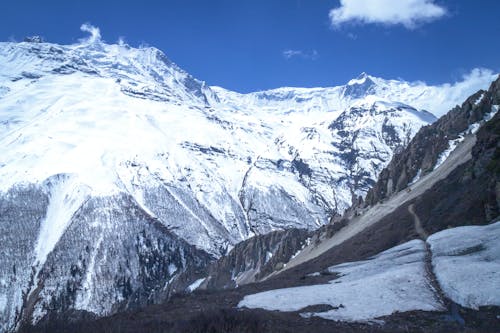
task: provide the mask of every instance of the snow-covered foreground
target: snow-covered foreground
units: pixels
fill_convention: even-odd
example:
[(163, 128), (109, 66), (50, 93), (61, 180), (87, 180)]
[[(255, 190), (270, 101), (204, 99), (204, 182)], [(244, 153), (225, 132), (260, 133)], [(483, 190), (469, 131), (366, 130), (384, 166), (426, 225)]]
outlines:
[(444, 293), (453, 301), (465, 307), (476, 309), (481, 306), (492, 305), (500, 306), (500, 222), (485, 226), (467, 226), (450, 229), (431, 235), (428, 239), (432, 249), (434, 271)]
[(269, 310), (292, 311), (298, 311), (308, 306), (323, 304), (330, 305), (335, 309), (325, 312), (306, 314), (319, 316), (328, 319), (346, 321), (364, 321), (391, 314), (397, 311), (423, 310), (432, 311), (442, 310), (443, 306), (430, 288), (428, 279), (426, 275), (424, 262), (425, 252), (425, 243), (420, 240), (415, 240), (383, 252), (366, 261), (347, 263), (328, 268), (330, 272), (340, 274), (340, 278), (333, 280), (328, 284), (324, 284), (275, 290), (247, 296), (239, 303), (239, 307), (262, 308)]
[[(426, 246), (423, 240), (413, 240), (385, 251), (367, 260), (337, 265), (329, 268), (330, 272), (340, 274), (339, 278), (324, 284), (273, 290), (247, 296), (239, 303), (238, 307), (261, 308), (268, 310), (297, 311), (315, 305), (329, 305), (334, 308), (325, 312), (301, 313), (305, 316), (313, 315), (332, 320), (353, 321), (364, 321), (398, 312), (403, 312), (412, 310), (439, 311), (445, 310), (441, 299), (434, 289), (425, 269)], [(463, 227), (442, 231), (429, 237), (432, 251), (434, 271), (446, 296), (463, 306), (476, 309), (483, 305), (500, 305), (500, 222), (486, 226)]]

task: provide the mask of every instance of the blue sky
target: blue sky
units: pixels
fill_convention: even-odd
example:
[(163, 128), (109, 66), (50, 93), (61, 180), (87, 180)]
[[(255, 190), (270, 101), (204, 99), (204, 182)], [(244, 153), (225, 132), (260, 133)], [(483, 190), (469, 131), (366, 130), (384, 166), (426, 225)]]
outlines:
[[(132, 46), (145, 44), (159, 48), (171, 59), (191, 74), (211, 85), (217, 85), (241, 92), (246, 92), (285, 86), (330, 86), (343, 84), (363, 71), (385, 78), (401, 78), (411, 81), (419, 80), (434, 84), (457, 81), (474, 68), (486, 68), (500, 73), (500, 1), (496, 0), (403, 0), (255, 0), (241, 1), (237, 0), (97, 1), (92, 0), (54, 1), (15, 0), (0, 3), (0, 40), (20, 40), (27, 35), (41, 34), (47, 41), (64, 44), (76, 42), (86, 35), (78, 29), (82, 23), (88, 22), (100, 28), (103, 40), (112, 44), (122, 37)], [(387, 4), (404, 3), (400, 9)], [(362, 4), (371, 2), (371, 7)]]

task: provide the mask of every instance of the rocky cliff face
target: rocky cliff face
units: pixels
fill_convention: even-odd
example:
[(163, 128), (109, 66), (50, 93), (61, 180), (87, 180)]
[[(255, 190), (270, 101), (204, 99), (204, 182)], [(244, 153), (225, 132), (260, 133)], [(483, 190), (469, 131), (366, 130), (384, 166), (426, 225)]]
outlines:
[(207, 267), (203, 282), (200, 286), (200, 289), (223, 289), (234, 288), (242, 285), (259, 281), (262, 278), (279, 269), (294, 256), (298, 249), (302, 248), (308, 243), (310, 232), (300, 229), (291, 229), (284, 231), (277, 231), (262, 235), (257, 236), (236, 245), (230, 253)]
[(386, 168), (381, 171), (378, 181), (368, 192), (366, 199), (366, 204), (373, 205), (394, 193), (406, 188), (422, 176), (427, 174), (437, 167), (463, 137), (469, 133), (475, 132), (480, 125), (497, 113), (500, 100), (498, 96), (500, 82), (498, 78), (491, 86), (488, 91), (480, 91), (472, 95), (459, 107), (453, 109), (434, 123), (421, 129), (410, 142), (407, 148), (396, 154)]

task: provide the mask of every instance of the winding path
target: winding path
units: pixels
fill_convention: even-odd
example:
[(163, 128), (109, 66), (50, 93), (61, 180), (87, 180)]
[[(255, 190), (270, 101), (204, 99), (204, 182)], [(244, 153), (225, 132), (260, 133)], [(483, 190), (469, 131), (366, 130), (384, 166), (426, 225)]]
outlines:
[(414, 223), (415, 229), (422, 240), (426, 241), (429, 235), (423, 227), (421, 223), (420, 219), (414, 210), (414, 205), (413, 203), (408, 206), (408, 211), (412, 216), (414, 220)]

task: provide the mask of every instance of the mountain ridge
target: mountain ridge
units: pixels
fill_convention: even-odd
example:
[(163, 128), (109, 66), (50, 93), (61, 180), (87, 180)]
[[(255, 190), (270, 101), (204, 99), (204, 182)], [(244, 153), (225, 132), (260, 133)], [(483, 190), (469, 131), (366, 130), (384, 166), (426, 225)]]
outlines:
[[(358, 96), (359, 92), (343, 100), (336, 97), (347, 95), (342, 87), (331, 88), (324, 96), (304, 96), (282, 101), (263, 99), (257, 92), (235, 100), (236, 93), (211, 88), (180, 69), (155, 48), (135, 49), (125, 45), (108, 45), (96, 37), (71, 46), (29, 42), (0, 44), (0, 179), (1, 223), (3, 243), (9, 250), (17, 242), (24, 244), (19, 253), (0, 260), (0, 293), (6, 296), (0, 319), (6, 330), (25, 322), (36, 321), (52, 311), (80, 310), (106, 316), (124, 307), (161, 300), (172, 281), (184, 271), (197, 270), (225, 254), (235, 245), (252, 236), (290, 228), (315, 229), (327, 223), (332, 215), (341, 213), (368, 190), (393, 153), (407, 144), (420, 127), (434, 120), (428, 113), (393, 99), (390, 94)], [(12, 221), (19, 221), (20, 229), (11, 228)], [(33, 201), (39, 202), (32, 209), (28, 204)], [(392, 80), (385, 88), (395, 87)]]

